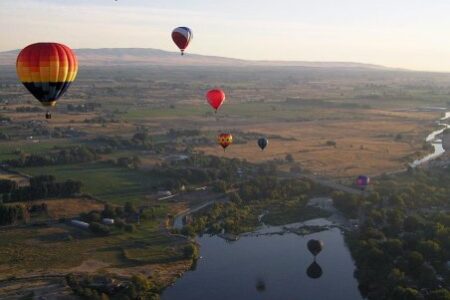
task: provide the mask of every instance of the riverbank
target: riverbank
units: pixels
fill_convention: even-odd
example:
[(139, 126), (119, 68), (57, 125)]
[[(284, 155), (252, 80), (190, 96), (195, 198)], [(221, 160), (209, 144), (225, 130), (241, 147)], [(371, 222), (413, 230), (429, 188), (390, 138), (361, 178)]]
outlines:
[(442, 140), (440, 137), (445, 129), (450, 128), (450, 127), (447, 123), (450, 118), (450, 112), (445, 111), (443, 117), (436, 121), (437, 126), (442, 127), (431, 132), (425, 139), (425, 142), (431, 145), (434, 149), (433, 153), (428, 154), (424, 157), (416, 160), (410, 163), (410, 167), (414, 168), (418, 167), (435, 159), (439, 157), (446, 152), (442, 145)]

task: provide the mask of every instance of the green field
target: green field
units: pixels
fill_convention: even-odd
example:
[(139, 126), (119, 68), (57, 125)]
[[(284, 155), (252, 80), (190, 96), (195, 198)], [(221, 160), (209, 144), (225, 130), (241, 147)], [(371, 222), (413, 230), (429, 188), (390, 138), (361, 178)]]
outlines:
[(81, 181), (83, 185), (82, 190), (84, 193), (88, 193), (103, 200), (117, 204), (122, 204), (128, 201), (137, 203), (143, 200), (144, 196), (152, 192), (152, 187), (156, 186), (160, 183), (160, 179), (151, 177), (145, 173), (116, 166), (106, 163), (96, 162), (98, 163), (88, 163), (72, 165), (66, 165), (39, 167), (23, 168), (16, 169), (21, 172), (33, 176), (44, 174), (54, 175), (58, 181), (70, 179)]
[(34, 154), (41, 153), (51, 150), (55, 147), (62, 146), (66, 147), (71, 146), (76, 144), (76, 142), (65, 139), (50, 139), (48, 140), (42, 140), (36, 143), (29, 141), (9, 141), (0, 143), (0, 161), (5, 160), (17, 158), (17, 154), (14, 154), (15, 151), (20, 151), (26, 153), (30, 153)]

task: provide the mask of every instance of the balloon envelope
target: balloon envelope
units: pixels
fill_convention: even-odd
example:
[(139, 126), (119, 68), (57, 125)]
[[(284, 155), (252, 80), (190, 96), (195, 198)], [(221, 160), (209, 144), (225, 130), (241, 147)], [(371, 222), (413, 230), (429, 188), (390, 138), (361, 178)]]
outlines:
[(263, 150), (267, 147), (268, 143), (268, 139), (266, 138), (262, 138), (258, 139), (258, 143), (257, 141), (259, 148), (260, 146), (261, 150)]
[(172, 32), (172, 39), (177, 46), (181, 51), (182, 55), (189, 44), (193, 37), (193, 35), (191, 29), (187, 27), (176, 27)]
[(45, 106), (54, 106), (59, 98), (64, 94), (76, 77), (78, 69), (78, 64), (76, 56), (70, 48), (64, 45), (56, 43), (37, 43), (26, 47), (18, 54), (16, 65), (16, 69), (19, 79), (31, 94)]
[(218, 139), (218, 144), (221, 145), (224, 150), (230, 145), (232, 144), (233, 137), (232, 136), (230, 133), (221, 133), (223, 134), (219, 134)]
[(317, 279), (321, 277), (323, 273), (321, 266), (320, 266), (315, 260), (307, 269), (306, 273), (308, 277), (309, 277), (313, 279)]
[(361, 188), (361, 189), (365, 189), (369, 184), (370, 182), (370, 178), (368, 176), (364, 175), (359, 175), (356, 181), (357, 186)]
[(220, 89), (213, 89), (209, 91), (208, 91), (206, 95), (207, 100), (210, 105), (217, 111), (221, 106), (225, 100), (226, 98), (224, 91)]
[(312, 239), (308, 241), (307, 246), (308, 250), (315, 256), (319, 254), (322, 251), (323, 247), (323, 242), (319, 240)]

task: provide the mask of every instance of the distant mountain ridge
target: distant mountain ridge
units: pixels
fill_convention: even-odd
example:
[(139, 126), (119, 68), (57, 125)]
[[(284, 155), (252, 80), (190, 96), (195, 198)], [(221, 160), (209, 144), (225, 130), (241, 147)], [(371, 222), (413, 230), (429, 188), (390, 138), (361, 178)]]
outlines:
[[(285, 66), (302, 67), (325, 68), (347, 68), (370, 69), (390, 69), (386, 67), (377, 65), (351, 62), (318, 62), (296, 61), (268, 61), (246, 60), (231, 58), (193, 54), (188, 53), (183, 57), (177, 52), (171, 52), (162, 50), (147, 48), (101, 48), (95, 49), (83, 48), (74, 50), (81, 66), (109, 66), (132, 65), (177, 66), (187, 66), (191, 65), (204, 66)], [(10, 51), (0, 52), (0, 65), (15, 65), (16, 57), (20, 50), (12, 50)]]

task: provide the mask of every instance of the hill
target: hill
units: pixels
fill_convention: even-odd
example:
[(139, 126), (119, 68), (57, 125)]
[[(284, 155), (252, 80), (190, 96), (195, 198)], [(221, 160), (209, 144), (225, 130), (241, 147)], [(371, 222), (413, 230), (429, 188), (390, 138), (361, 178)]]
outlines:
[[(155, 49), (131, 48), (102, 48), (100, 49), (75, 49), (80, 65), (89, 66), (109, 66), (132, 65), (179, 66), (187, 66), (191, 65), (204, 66), (285, 66), (301, 67), (324, 68), (341, 68), (382, 69), (388, 69), (385, 67), (376, 65), (348, 62), (317, 62), (295, 61), (267, 61), (245, 60), (230, 58), (192, 54), (188, 53), (182, 58), (178, 52), (172, 52)], [(0, 52), (0, 65), (14, 65), (19, 50), (11, 50), (13, 51)]]

